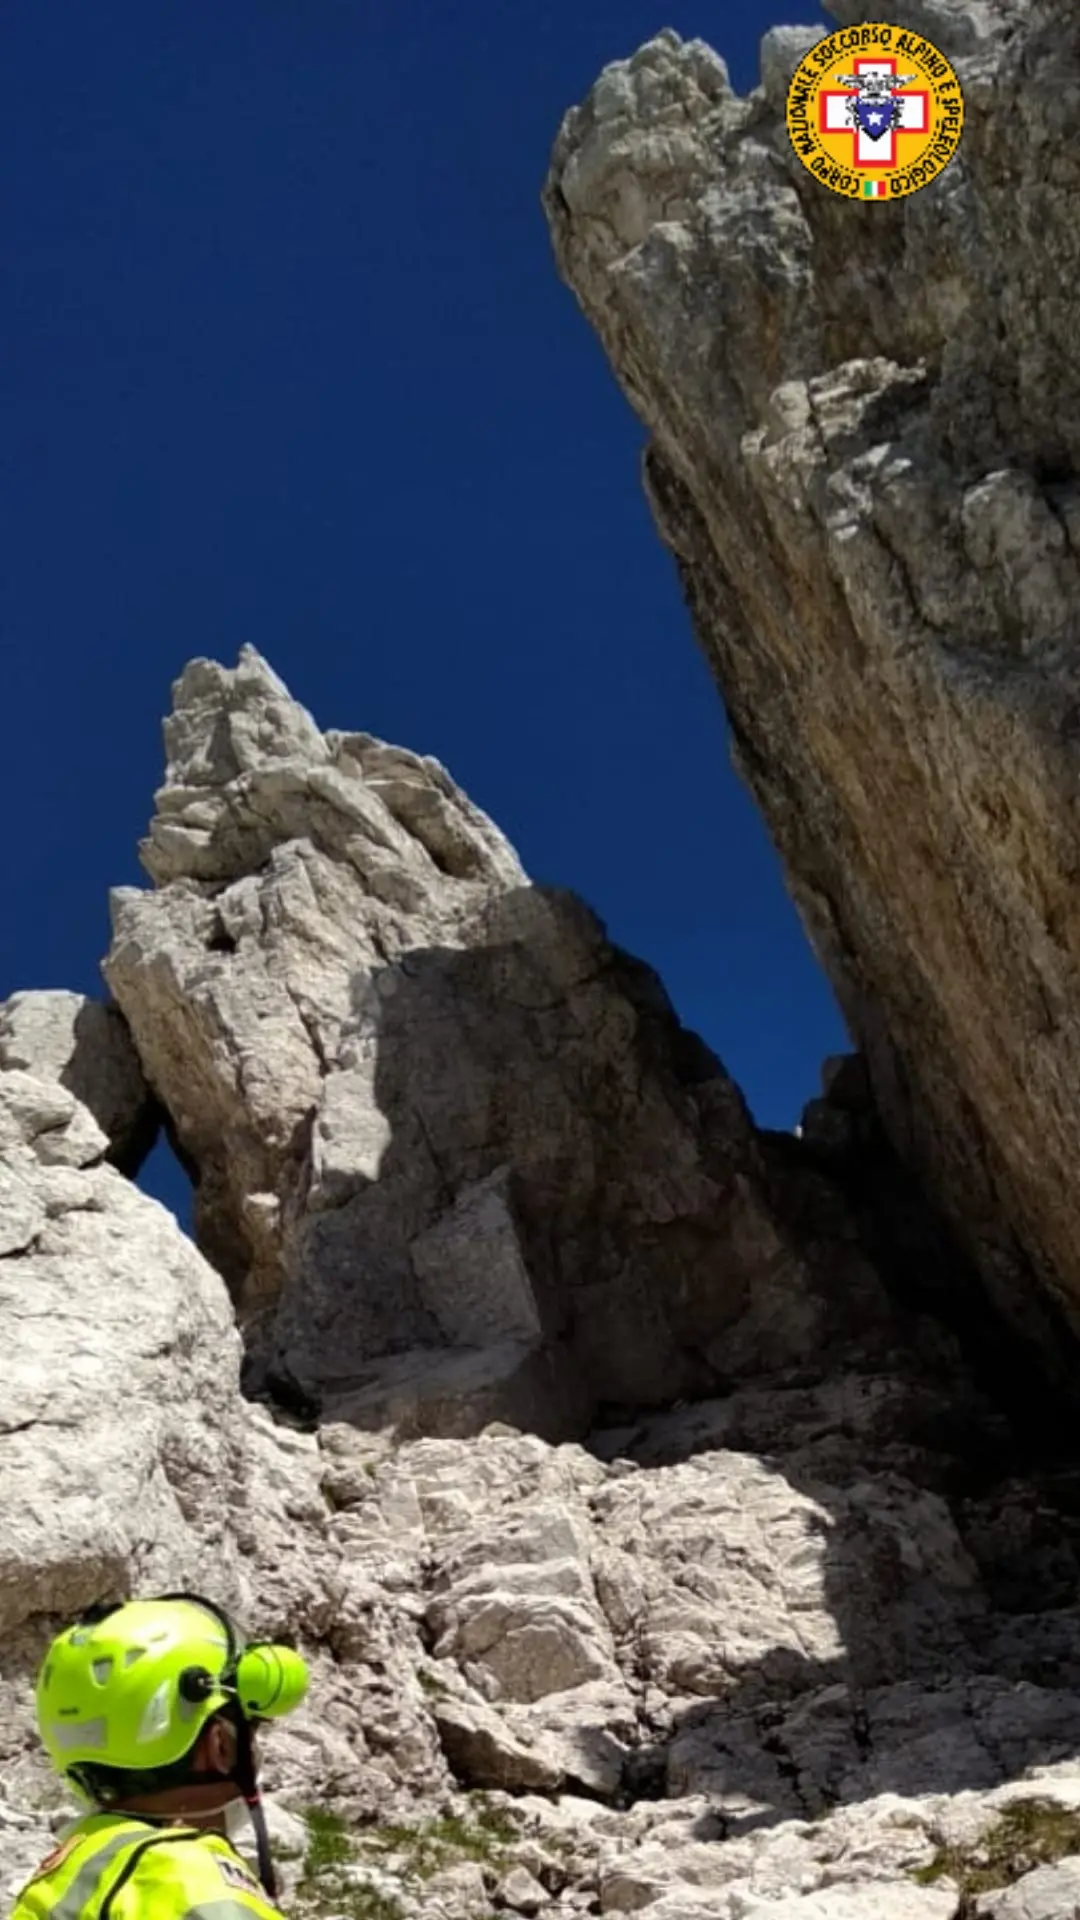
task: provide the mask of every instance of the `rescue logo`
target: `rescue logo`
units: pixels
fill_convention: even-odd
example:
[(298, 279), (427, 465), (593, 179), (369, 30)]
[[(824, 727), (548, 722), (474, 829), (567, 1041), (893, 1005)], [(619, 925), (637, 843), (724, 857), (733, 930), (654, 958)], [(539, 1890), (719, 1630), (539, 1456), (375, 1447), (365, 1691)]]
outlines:
[(963, 93), (952, 66), (932, 43), (912, 31), (884, 24), (867, 24), (839, 30), (815, 44), (804, 56), (792, 80), (787, 99), (787, 124), (794, 151), (810, 173), (831, 190), (847, 198), (896, 201), (928, 184), (942, 172), (956, 152), (964, 123)]
[(228, 1886), (250, 1893), (261, 1893), (261, 1888), (254, 1875), (238, 1860), (231, 1860), (216, 1854), (216, 1861), (222, 1878)]

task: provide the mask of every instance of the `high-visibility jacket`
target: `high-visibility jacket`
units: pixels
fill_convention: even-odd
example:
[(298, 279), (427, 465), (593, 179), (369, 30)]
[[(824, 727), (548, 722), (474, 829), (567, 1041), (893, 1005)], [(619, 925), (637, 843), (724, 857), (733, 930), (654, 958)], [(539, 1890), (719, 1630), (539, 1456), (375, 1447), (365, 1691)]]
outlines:
[(93, 1813), (72, 1823), (19, 1895), (10, 1920), (281, 1920), (280, 1910), (269, 1900), (255, 1874), (223, 1835), (181, 1827), (162, 1827), (131, 1814)]

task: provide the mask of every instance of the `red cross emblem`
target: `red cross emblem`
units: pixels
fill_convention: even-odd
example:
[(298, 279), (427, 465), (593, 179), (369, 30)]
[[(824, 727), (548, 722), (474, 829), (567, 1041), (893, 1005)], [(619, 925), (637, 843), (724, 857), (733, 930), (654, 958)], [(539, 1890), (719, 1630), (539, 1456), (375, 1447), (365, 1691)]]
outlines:
[[(929, 129), (929, 96), (926, 90), (902, 90), (891, 96), (900, 110), (900, 117), (895, 126), (876, 139), (860, 125), (853, 123), (850, 110), (854, 92), (830, 89), (821, 91), (819, 130), (826, 135), (848, 134), (853, 144), (852, 166), (857, 169), (879, 168), (888, 169), (898, 166), (897, 133), (926, 133)], [(874, 58), (853, 61), (853, 72), (858, 76), (871, 73), (895, 75), (898, 66), (895, 58)]]

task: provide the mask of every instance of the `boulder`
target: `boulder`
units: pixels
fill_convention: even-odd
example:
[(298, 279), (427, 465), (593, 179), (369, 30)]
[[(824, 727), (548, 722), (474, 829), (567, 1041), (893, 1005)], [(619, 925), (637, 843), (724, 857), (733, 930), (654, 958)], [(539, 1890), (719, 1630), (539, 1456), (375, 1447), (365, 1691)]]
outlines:
[(133, 1179), (155, 1143), (161, 1114), (144, 1076), (130, 1033), (117, 1007), (65, 990), (19, 991), (0, 1004), (0, 1069), (23, 1069), (40, 1078), (58, 1081), (91, 1113), (108, 1139), (107, 1159)]
[(459, 1782), (473, 1789), (554, 1790), (564, 1785), (566, 1774), (554, 1744), (541, 1736), (516, 1735), (501, 1715), (479, 1701), (438, 1701), (433, 1710), (445, 1757)]
[(1011, 1886), (983, 1895), (976, 1908), (979, 1915), (992, 1916), (994, 1920), (1068, 1920), (1080, 1910), (1080, 1857), (1071, 1857), (1054, 1864), (1038, 1868), (1023, 1876)]
[(515, 1867), (506, 1875), (497, 1888), (497, 1897), (501, 1906), (515, 1912), (531, 1915), (536, 1913), (547, 1904), (547, 1894), (545, 1889), (525, 1867)]

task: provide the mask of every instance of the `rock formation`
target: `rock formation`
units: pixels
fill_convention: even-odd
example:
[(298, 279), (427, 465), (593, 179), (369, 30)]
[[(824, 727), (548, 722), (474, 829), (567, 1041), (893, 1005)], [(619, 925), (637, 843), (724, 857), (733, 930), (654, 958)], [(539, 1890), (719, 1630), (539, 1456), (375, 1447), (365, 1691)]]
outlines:
[[(762, 808), (811, 939), (834, 984), (891, 1139), (960, 1229), (994, 1302), (1064, 1375), (1074, 1374), (1080, 1279), (1074, 1200), (1080, 1149), (1076, 783), (1078, 767), (1076, 653), (1080, 574), (1080, 392), (1074, 351), (1077, 151), (1067, 132), (1080, 98), (1073, 5), (995, 0), (948, 6), (925, 0), (902, 14), (957, 61), (968, 111), (960, 155), (938, 182), (895, 209), (847, 205), (804, 172), (787, 142), (783, 110), (788, 79), (818, 28), (783, 29), (765, 36), (761, 89), (738, 99), (719, 56), (668, 31), (608, 71), (560, 131), (545, 199), (558, 260), (649, 433), (646, 488), (728, 710), (736, 764)], [(843, 23), (878, 16), (856, 0), (832, 6)]]
[(87, 1107), (106, 1136), (106, 1158), (132, 1178), (155, 1143), (161, 1113), (148, 1087), (127, 1026), (116, 1008), (71, 991), (18, 991), (0, 1006), (0, 1069), (30, 1069), (37, 1075), (56, 1080)]
[(893, 1310), (835, 1194), (806, 1167), (795, 1181), (754, 1132), (739, 1093), (705, 1045), (681, 1028), (654, 973), (609, 944), (596, 918), (573, 896), (531, 886), (506, 841), (435, 763), (355, 733), (322, 733), (250, 647), (234, 670), (194, 661), (174, 687), (166, 778), (142, 857), (157, 887), (116, 892), (107, 979), (196, 1182), (196, 1237), (231, 1285), (249, 1338), (249, 1383), (370, 1426), (392, 1415), (400, 1432), (468, 1433), (503, 1415), (553, 1438), (581, 1433), (597, 1405), (657, 1403), (775, 1368), (898, 1342)]
[[(1034, 156), (1069, 108), (1073, 55), (1040, 9), (914, 0), (907, 13), (958, 59), (972, 115), (961, 167), (897, 214), (822, 204), (784, 148), (778, 112), (802, 29), (766, 38), (762, 90), (736, 101), (718, 57), (669, 33), (607, 73), (561, 134), (548, 200), (562, 259), (654, 435), (649, 485), (729, 702), (740, 762), (765, 808), (865, 1053), (829, 1063), (796, 1137), (759, 1134), (719, 1062), (679, 1024), (653, 973), (613, 947), (579, 900), (530, 885), (509, 845), (435, 762), (359, 734), (323, 733), (250, 649), (234, 670), (196, 660), (175, 686), (166, 773), (143, 856), (154, 887), (114, 895), (109, 1004), (24, 991), (0, 1007), (0, 1898), (14, 1892), (70, 1811), (32, 1739), (30, 1677), (52, 1630), (83, 1603), (190, 1583), (311, 1656), (311, 1700), (266, 1740), (266, 1784), (291, 1911), (359, 1920), (472, 1920), (645, 1912), (651, 1920), (967, 1920), (1068, 1920), (1080, 1886), (1080, 1515), (1074, 1434), (1053, 1421), (1053, 1286), (1070, 1298), (1064, 1179), (1071, 1131), (1066, 699), (1074, 389), (1066, 377), (1069, 236), (1033, 183), (1073, 164), (1058, 146)], [(128, 1180), (162, 1115), (196, 1183), (196, 1245)], [(1058, 368), (1061, 463), (1049, 468), (1048, 368)], [(996, 100), (1016, 106), (1011, 183)], [(988, 1302), (1030, 1334), (1030, 1371)]]

